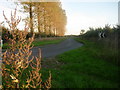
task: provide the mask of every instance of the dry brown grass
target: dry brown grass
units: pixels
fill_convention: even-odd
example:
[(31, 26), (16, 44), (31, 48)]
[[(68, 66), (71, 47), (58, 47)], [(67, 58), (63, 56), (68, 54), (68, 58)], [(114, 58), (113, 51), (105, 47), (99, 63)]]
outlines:
[(51, 86), (51, 73), (50, 73), (48, 78), (45, 83), (44, 81), (43, 83), (41, 76), (42, 74), (40, 73), (41, 69), (41, 53), (39, 49), (39, 57), (32, 57), (32, 60), (30, 57), (32, 53), (32, 51), (30, 50), (32, 47), (31, 45), (34, 39), (34, 35), (30, 38), (27, 41), (26, 36), (28, 33), (29, 26), (26, 24), (23, 31), (18, 30), (17, 27), (21, 20), (20, 18), (16, 19), (16, 8), (14, 14), (11, 14), (11, 20), (9, 21), (3, 12), (5, 19), (9, 26), (11, 31), (9, 32), (12, 34), (12, 38), (8, 38), (9, 42), (10, 49), (3, 53), (2, 60), (3, 58), (2, 71), (2, 77), (3, 79), (2, 88), (44, 88), (49, 89)]

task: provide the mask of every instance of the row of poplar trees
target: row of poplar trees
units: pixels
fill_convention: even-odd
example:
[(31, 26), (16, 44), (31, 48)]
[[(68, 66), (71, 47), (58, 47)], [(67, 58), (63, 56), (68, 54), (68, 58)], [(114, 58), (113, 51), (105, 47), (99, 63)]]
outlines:
[(62, 9), (62, 5), (60, 1), (58, 0), (55, 1), (57, 2), (34, 2), (30, 1), (24, 2), (20, 2), (17, 4), (21, 5), (24, 12), (25, 14), (25, 12), (28, 13), (28, 17), (24, 20), (27, 21), (29, 24), (30, 22), (30, 33), (32, 34), (37, 32), (40, 35), (45, 34), (43, 35), (50, 36), (64, 36), (66, 29), (65, 27), (67, 22), (67, 18), (66, 15), (65, 10)]

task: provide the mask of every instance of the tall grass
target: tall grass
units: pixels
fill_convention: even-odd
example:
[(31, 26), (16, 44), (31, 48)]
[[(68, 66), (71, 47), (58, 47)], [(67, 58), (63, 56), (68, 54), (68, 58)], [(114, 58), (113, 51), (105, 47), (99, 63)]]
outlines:
[[(118, 55), (120, 51), (119, 45), (118, 45), (120, 42), (119, 38), (120, 40), (119, 34), (120, 36), (120, 26), (117, 26), (113, 28), (111, 28), (108, 26), (107, 26), (103, 28), (98, 28), (91, 30), (87, 32), (81, 36), (80, 37), (81, 39), (88, 40), (92, 42), (95, 42), (96, 46), (95, 48), (99, 50), (101, 50), (97, 52), (97, 57), (98, 55), (100, 59), (101, 58), (105, 60), (109, 61), (117, 65), (120, 65), (120, 63), (118, 59), (119, 57), (119, 55)], [(101, 38), (101, 40), (98, 36), (98, 34), (100, 31), (105, 32), (106, 36), (105, 38)]]
[[(90, 41), (78, 38), (76, 39), (80, 42), (83, 42), (84, 44), (83, 46), (77, 49), (69, 51), (57, 56), (53, 61), (53, 59), (45, 61), (47, 62), (47, 70), (51, 70), (53, 79), (52, 80), (52, 87), (55, 88), (118, 88), (119, 86), (119, 74), (118, 76), (119, 71), (118, 69), (119, 67), (113, 63), (109, 62), (111, 61), (106, 61), (105, 59), (101, 58), (100, 57), (102, 53), (101, 45), (98, 44), (98, 43)], [(46, 69), (45, 70), (46, 72)]]
[[(116, 28), (108, 29), (109, 28), (103, 30), (101, 27), (102, 31), (106, 30), (110, 30), (111, 31), (106, 31), (107, 36), (108, 37), (99, 39), (98, 34), (99, 31), (94, 30), (90, 31), (76, 39), (78, 41), (83, 43), (85, 44), (81, 47), (77, 49), (69, 51), (57, 56), (53, 62), (53, 59), (51, 61), (47, 60), (47, 70), (51, 69), (50, 70), (52, 71), (53, 78), (54, 77), (52, 81), (52, 87), (55, 88), (119, 88), (119, 58), (118, 60), (119, 54), (118, 56), (119, 48), (118, 46), (119, 40), (118, 41), (119, 35), (119, 29), (117, 26)], [(56, 63), (52, 63), (54, 62), (58, 62)]]

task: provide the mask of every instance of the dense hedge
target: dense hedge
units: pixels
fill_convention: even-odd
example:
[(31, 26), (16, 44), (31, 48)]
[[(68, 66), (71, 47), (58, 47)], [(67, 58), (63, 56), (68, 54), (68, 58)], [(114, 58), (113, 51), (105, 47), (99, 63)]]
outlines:
[(114, 37), (120, 38), (120, 26), (116, 25), (118, 26), (111, 28), (110, 26), (106, 26), (103, 28), (97, 28), (93, 29), (95, 28), (90, 28), (85, 34), (81, 35), (81, 37), (90, 39), (93, 38), (99, 38), (99, 34), (98, 36), (99, 32), (104, 32), (105, 33), (105, 37), (108, 38), (116, 38)]

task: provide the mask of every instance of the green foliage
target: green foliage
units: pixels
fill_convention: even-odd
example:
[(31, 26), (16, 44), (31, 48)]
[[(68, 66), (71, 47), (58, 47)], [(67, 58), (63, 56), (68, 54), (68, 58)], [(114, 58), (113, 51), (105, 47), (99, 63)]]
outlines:
[(112, 28), (108, 25), (104, 26), (106, 27), (100, 28), (102, 27), (98, 28), (89, 28), (89, 30), (83, 35), (80, 36), (87, 39), (93, 39), (94, 38), (98, 39), (99, 38), (98, 33), (100, 32), (104, 32), (106, 36), (106, 38), (111, 38), (115, 37), (115, 34), (120, 34), (120, 26), (117, 26)]
[[(118, 88), (119, 86), (119, 74), (118, 76), (119, 71), (118, 69), (119, 67), (113, 63), (112, 63), (108, 61), (103, 58), (100, 58), (101, 54), (107, 52), (103, 52), (101, 45), (99, 45), (99, 43), (81, 39), (78, 38), (77, 41), (84, 43), (84, 46), (81, 47), (77, 49), (69, 51), (57, 56), (55, 59), (59, 64), (52, 68), (47, 69), (47, 70), (51, 70), (53, 79), (52, 80), (52, 88)], [(48, 61), (50, 67), (54, 65), (54, 63)], [(111, 59), (111, 58), (112, 57), (108, 58)], [(109, 51), (108, 53), (110, 53)], [(53, 62), (55, 62), (54, 60)]]
[(61, 42), (65, 39), (59, 39), (55, 40), (45, 40), (41, 42), (42, 41), (34, 41), (33, 44), (34, 46), (38, 46), (51, 44), (56, 44)]
[[(91, 41), (92, 42), (96, 42), (97, 44), (95, 48), (101, 48), (101, 52), (98, 52), (97, 53), (100, 58), (102, 58), (100, 57), (104, 58), (104, 60), (111, 61), (109, 62), (115, 63), (120, 65), (120, 63), (118, 59), (120, 55), (118, 55), (120, 50), (119, 51), (120, 47), (119, 48), (120, 40), (120, 35), (119, 37), (120, 33), (120, 26), (115, 26), (117, 27), (109, 28), (111, 27), (107, 25), (103, 28), (97, 28), (95, 29), (91, 28), (93, 29), (89, 28), (91, 29), (83, 35), (81, 37), (85, 39), (86, 41), (86, 39)], [(105, 38), (101, 38), (101, 39), (98, 37), (98, 33), (101, 32), (101, 31), (105, 33), (106, 35), (106, 37)], [(100, 53), (100, 55), (98, 54)]]
[[(40, 41), (42, 40), (36, 40), (32, 42), (32, 44), (34, 47), (37, 46), (41, 46), (51, 44), (57, 44), (63, 41), (64, 40), (66, 39), (64, 38), (60, 38), (58, 39), (54, 39), (46, 40)], [(9, 49), (8, 43), (4, 43), (2, 48), (5, 49)]]

